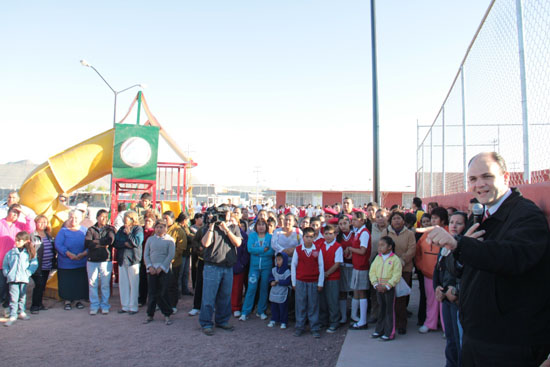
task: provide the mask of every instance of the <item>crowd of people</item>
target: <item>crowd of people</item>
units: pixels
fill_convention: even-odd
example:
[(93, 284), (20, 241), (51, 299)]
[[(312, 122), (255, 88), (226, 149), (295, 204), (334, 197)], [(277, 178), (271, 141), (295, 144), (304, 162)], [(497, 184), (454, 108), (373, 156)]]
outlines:
[[(118, 229), (108, 224), (108, 211), (99, 210), (95, 224), (87, 228), (82, 225), (83, 211), (74, 209), (54, 240), (49, 230), (48, 218), (40, 215), (31, 220), (16, 202), (9, 203), (6, 217), (0, 221), (0, 295), (9, 327), (18, 319), (29, 320), (26, 310), (26, 288), (31, 276), (35, 283), (30, 311), (34, 314), (47, 309), (42, 302), (45, 284), (53, 268), (57, 269), (59, 294), (66, 310), (85, 308), (84, 301), (89, 300), (89, 315), (108, 314), (114, 253), (116, 257), (121, 308), (117, 312), (133, 315), (146, 306), (145, 324), (152, 322), (157, 309), (163, 315), (165, 324), (170, 325), (181, 295), (193, 295), (193, 305), (188, 316), (196, 316), (205, 335), (212, 336), (216, 328), (232, 331), (231, 316), (245, 323), (254, 313), (270, 327), (285, 329), (294, 321), (294, 336), (301, 337), (308, 328), (314, 338), (321, 338), (321, 331), (331, 334), (344, 325), (350, 330), (363, 330), (373, 325), (371, 337), (386, 342), (407, 333), (408, 307), (414, 273), (419, 283), (418, 333), (426, 333), (442, 328), (446, 338), (446, 366), (533, 366), (542, 363), (550, 352), (549, 265), (550, 256), (548, 224), (540, 209), (508, 186), (509, 175), (501, 157), (494, 153), (477, 155), (470, 163), (468, 177), (473, 197), (466, 212), (432, 202), (424, 206), (420, 198), (413, 198), (410, 210), (397, 207), (386, 209), (373, 202), (357, 208), (349, 197), (320, 211), (312, 206), (268, 208), (257, 205), (250, 209), (231, 205), (204, 207), (190, 219), (185, 212), (176, 216), (170, 210), (160, 214), (151, 205), (151, 196), (146, 192), (134, 210), (119, 208)], [(472, 212), (472, 206), (483, 205), (485, 215), (478, 219)]]

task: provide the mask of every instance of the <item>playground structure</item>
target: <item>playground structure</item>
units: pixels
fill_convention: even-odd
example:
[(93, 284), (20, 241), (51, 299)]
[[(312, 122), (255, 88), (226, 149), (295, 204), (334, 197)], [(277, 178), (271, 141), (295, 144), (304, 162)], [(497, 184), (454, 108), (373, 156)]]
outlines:
[[(62, 194), (69, 194), (108, 174), (112, 174), (111, 187), (111, 223), (116, 218), (118, 203), (136, 202), (143, 192), (151, 192), (153, 207), (160, 205), (160, 210), (172, 210), (177, 214), (188, 206), (189, 178), (189, 169), (198, 165), (185, 154), (152, 114), (141, 91), (136, 96), (126, 115), (115, 127), (65, 150), (51, 157), (32, 171), (24, 181), (19, 192), (22, 204), (49, 218), (53, 233), (57, 233), (68, 216), (69, 207), (60, 202), (57, 198)], [(160, 135), (183, 162), (175, 163), (157, 162), (158, 140)], [(137, 103), (138, 108), (137, 113), (137, 125), (123, 123)], [(148, 118), (144, 125), (139, 125), (140, 114), (142, 106)]]

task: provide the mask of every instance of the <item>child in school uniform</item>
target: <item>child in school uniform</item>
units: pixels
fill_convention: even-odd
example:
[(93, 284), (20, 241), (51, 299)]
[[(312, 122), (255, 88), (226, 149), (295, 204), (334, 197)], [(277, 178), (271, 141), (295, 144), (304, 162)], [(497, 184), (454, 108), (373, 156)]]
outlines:
[(323, 326), (327, 326), (327, 333), (334, 333), (338, 327), (340, 319), (339, 298), (340, 266), (343, 262), (343, 251), (340, 244), (335, 240), (336, 236), (336, 227), (328, 223), (324, 228), (324, 238), (320, 244), (320, 248), (323, 258), (325, 279), (323, 289), (320, 295), (320, 321)]
[(295, 305), (296, 323), (294, 336), (299, 336), (303, 335), (306, 319), (309, 321), (312, 334), (314, 338), (320, 338), (319, 307), (319, 294), (322, 290), (324, 282), (324, 266), (322, 252), (313, 244), (315, 232), (313, 228), (309, 227), (304, 229), (303, 244), (297, 246), (292, 257), (291, 268), (291, 276), (293, 289), (295, 290)]
[(378, 254), (372, 264), (369, 274), (371, 282), (377, 291), (377, 300), (380, 306), (375, 332), (372, 335), (373, 338), (379, 338), (383, 341), (388, 341), (394, 339), (395, 335), (394, 305), (395, 301), (395, 287), (400, 280), (402, 272), (402, 263), (400, 258), (393, 252), (395, 248), (395, 243), (392, 238), (388, 236), (383, 236), (378, 243)]
[(371, 249), (371, 240), (370, 233), (366, 227), (366, 217), (364, 212), (360, 211), (355, 211), (353, 215), (352, 223), (354, 228), (354, 240), (351, 246), (346, 249), (347, 253), (352, 255), (352, 259), (353, 269), (351, 283), (351, 288), (354, 292), (352, 303), (352, 319), (355, 316), (358, 308), (360, 312), (358, 321), (354, 323), (350, 326), (350, 330), (359, 330), (368, 328), (367, 319), (367, 312), (368, 304), (366, 294), (369, 287), (368, 282), (368, 272), (370, 265), (369, 261)]
[(274, 327), (277, 322), (280, 323), (280, 329), (286, 329), (288, 321), (288, 304), (289, 288), (291, 285), (291, 272), (288, 267), (288, 255), (283, 252), (277, 254), (275, 258), (276, 266), (272, 268), (269, 280), (272, 288), (270, 292), (269, 299), (271, 303), (271, 320), (267, 326), (270, 327)]
[(323, 239), (323, 235), (321, 230), (322, 228), (322, 222), (320, 217), (312, 217), (310, 221), (310, 226), (314, 231), (314, 238), (313, 242), (315, 246), (319, 247), (320, 244)]
[(339, 305), (341, 318), (339, 323), (343, 324), (347, 323), (347, 300), (348, 294), (351, 290), (351, 279), (353, 270), (352, 257), (351, 253), (345, 250), (349, 247), (351, 247), (354, 240), (354, 233), (351, 227), (351, 221), (347, 215), (341, 215), (338, 219), (338, 225), (339, 231), (336, 240), (341, 246), (344, 254), (344, 258), (340, 268), (340, 281), (339, 286), (340, 290)]
[(31, 318), (25, 313), (26, 297), (26, 291), (31, 275), (35, 272), (39, 265), (34, 245), (31, 241), (31, 237), (29, 233), (25, 231), (21, 231), (15, 235), (15, 248), (12, 249), (5, 255), (2, 268), (3, 274), (9, 286), (10, 308), (10, 314), (8, 320), (3, 325), (9, 327), (16, 321), (18, 317), (23, 320), (28, 320)]

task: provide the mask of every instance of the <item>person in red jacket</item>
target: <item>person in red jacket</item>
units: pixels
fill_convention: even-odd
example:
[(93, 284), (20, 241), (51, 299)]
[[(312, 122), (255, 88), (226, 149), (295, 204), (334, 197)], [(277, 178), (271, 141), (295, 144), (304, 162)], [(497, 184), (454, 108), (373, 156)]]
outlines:
[(322, 253), (325, 273), (324, 272), (325, 280), (323, 289), (320, 295), (320, 312), (319, 316), (321, 325), (328, 326), (327, 333), (334, 333), (338, 327), (340, 319), (339, 298), (340, 266), (343, 262), (343, 251), (341, 245), (335, 240), (336, 236), (335, 232), (336, 228), (333, 225), (327, 224), (324, 231), (324, 238), (319, 246)]
[(367, 328), (367, 313), (368, 303), (366, 295), (368, 288), (368, 272), (370, 265), (369, 261), (371, 250), (371, 238), (370, 233), (366, 227), (366, 217), (365, 213), (361, 211), (353, 212), (354, 240), (351, 247), (346, 248), (347, 255), (351, 254), (352, 258), (353, 270), (351, 282), (351, 288), (354, 292), (354, 296), (352, 300), (352, 318), (354, 318), (359, 307), (360, 313), (359, 320), (351, 325), (350, 330), (359, 330)]

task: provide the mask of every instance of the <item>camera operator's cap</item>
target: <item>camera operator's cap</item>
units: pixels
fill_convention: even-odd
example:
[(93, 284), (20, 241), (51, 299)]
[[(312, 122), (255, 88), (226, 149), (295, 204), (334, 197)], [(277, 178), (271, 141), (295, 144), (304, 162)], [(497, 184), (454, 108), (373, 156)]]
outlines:
[(327, 214), (332, 214), (330, 215), (336, 216), (338, 215), (338, 211), (337, 213), (334, 209), (327, 207), (328, 208), (324, 208), (324, 212)]

